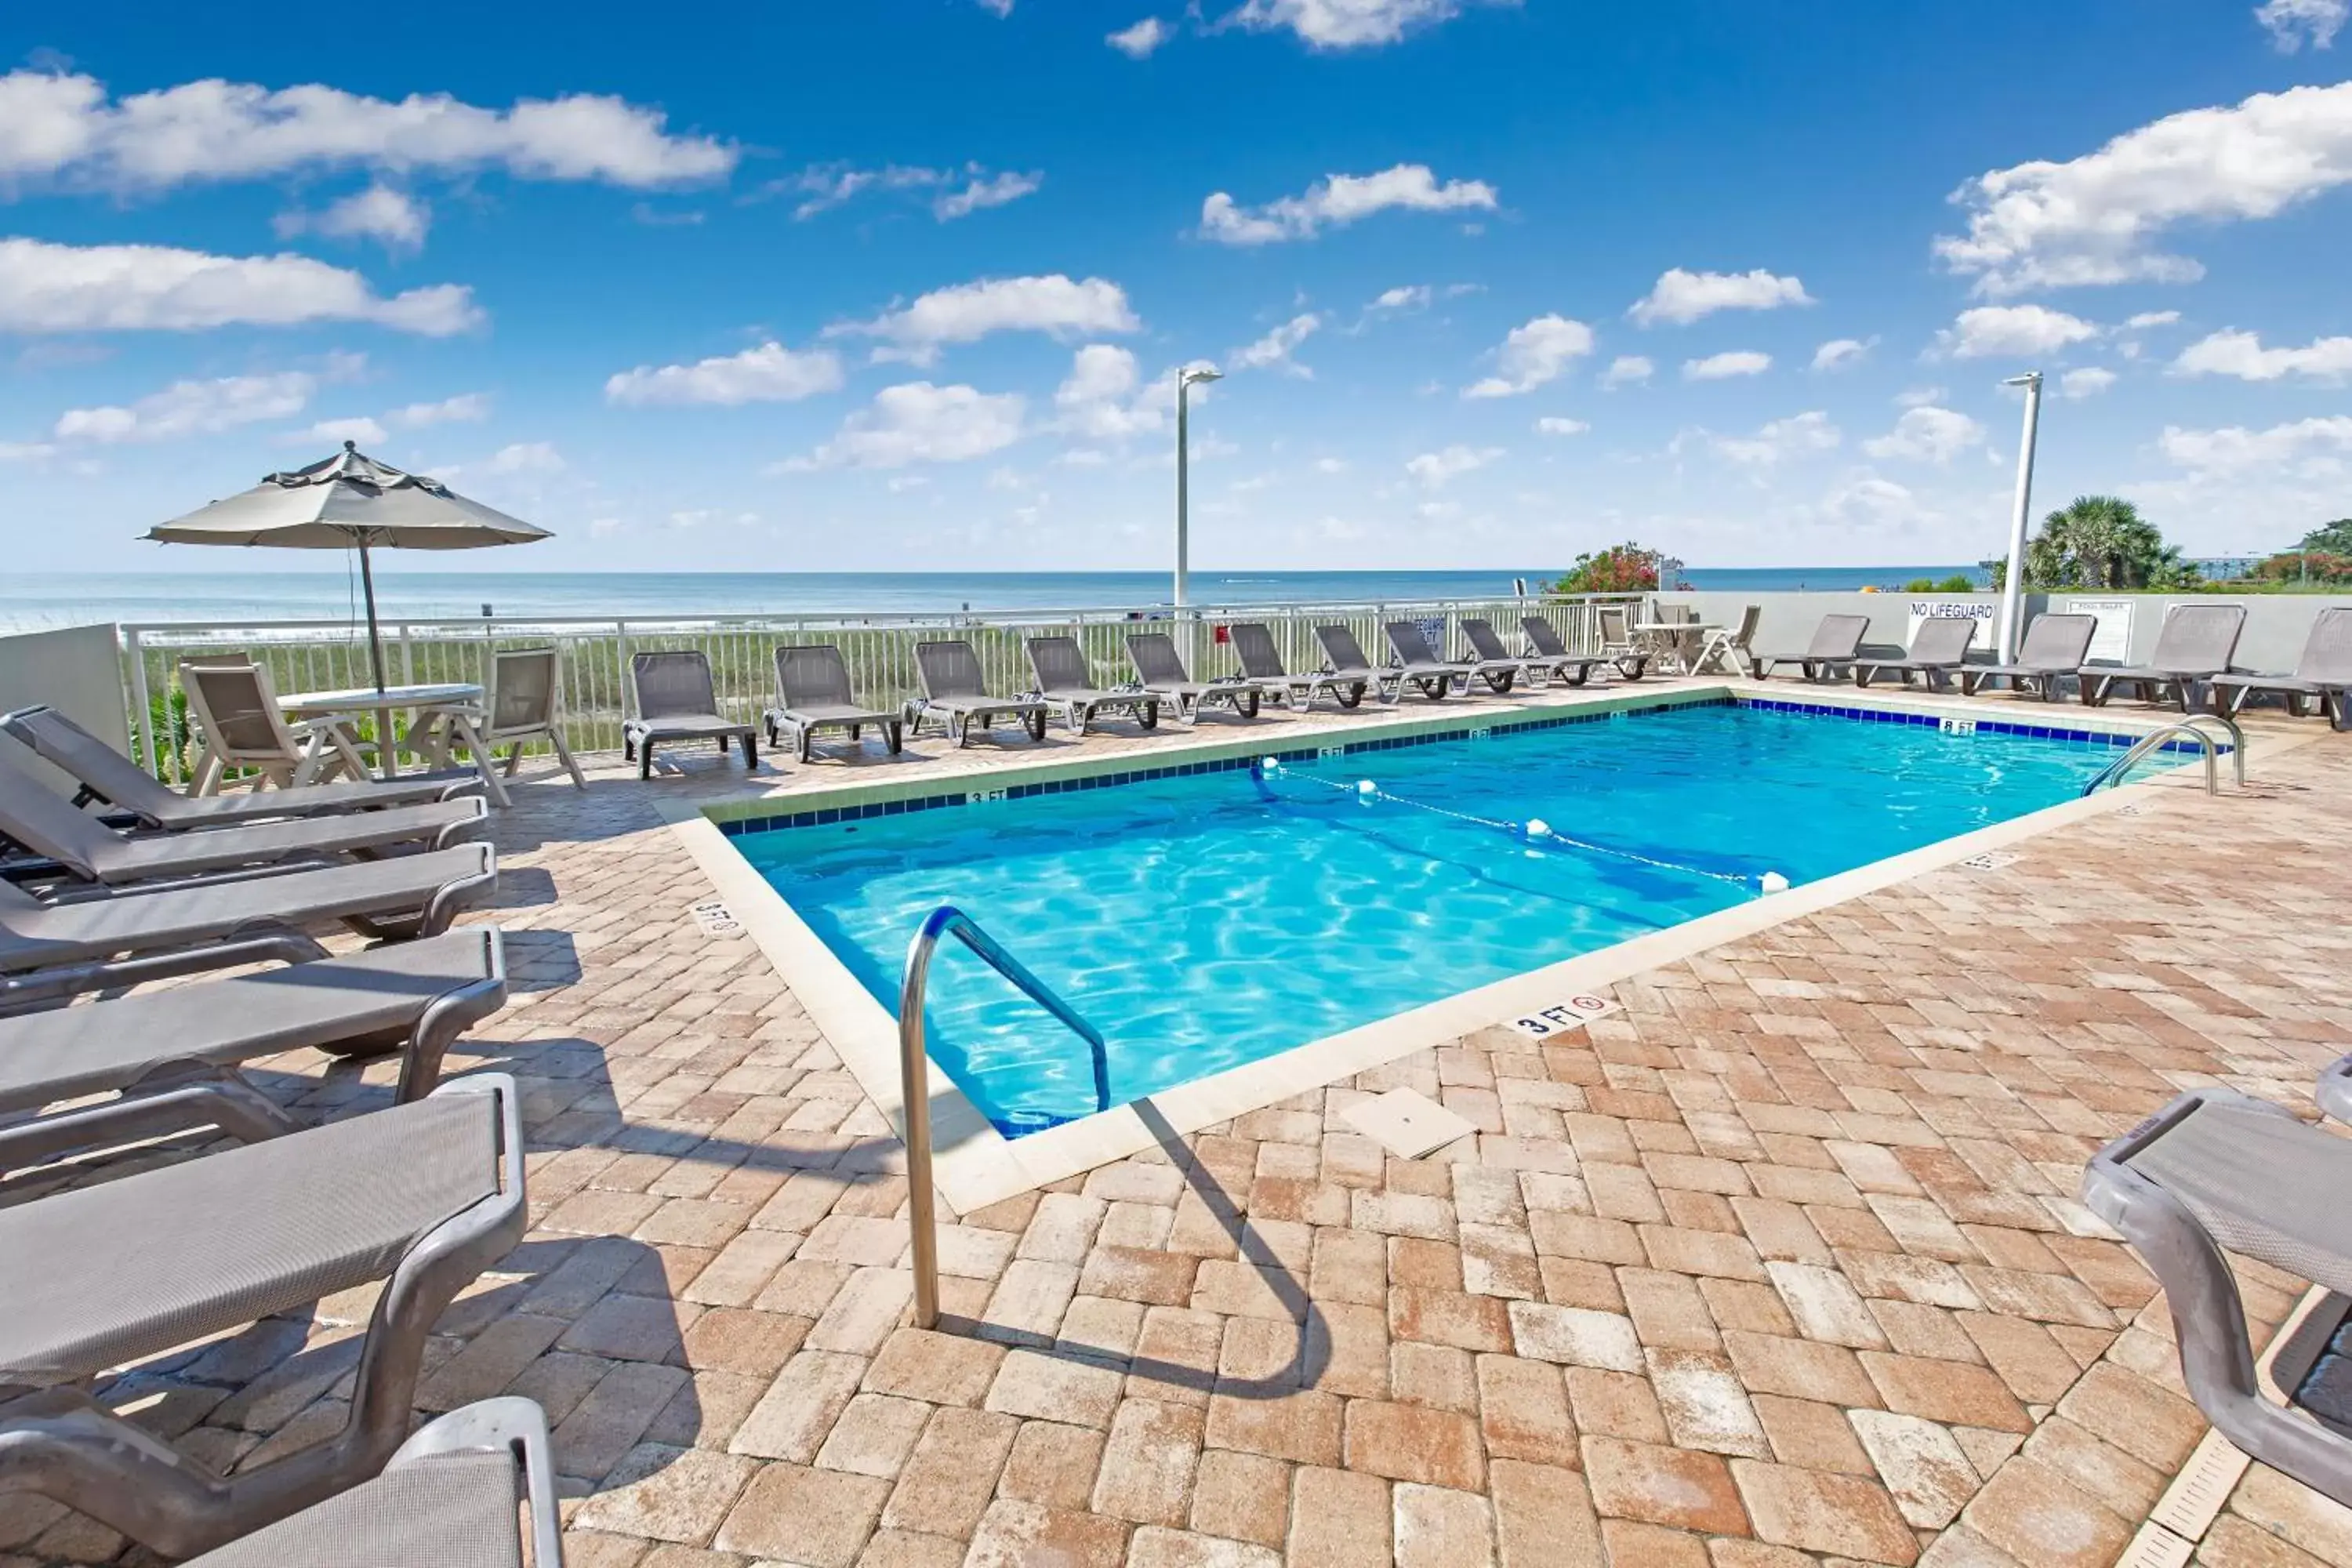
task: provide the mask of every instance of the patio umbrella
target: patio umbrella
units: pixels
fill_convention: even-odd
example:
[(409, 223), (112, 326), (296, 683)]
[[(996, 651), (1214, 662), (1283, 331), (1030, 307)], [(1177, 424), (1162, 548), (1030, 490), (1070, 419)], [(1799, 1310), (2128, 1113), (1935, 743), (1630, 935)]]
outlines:
[(341, 453), (302, 469), (269, 474), (256, 487), (153, 528), (144, 537), (164, 542), (292, 548), (357, 549), (365, 596), (373, 675), (379, 693), (385, 689), (382, 642), (369, 552), (373, 548), (453, 550), (529, 542), (551, 536), (546, 531), (457, 494), (431, 478), (397, 469), (358, 453), (348, 440)]

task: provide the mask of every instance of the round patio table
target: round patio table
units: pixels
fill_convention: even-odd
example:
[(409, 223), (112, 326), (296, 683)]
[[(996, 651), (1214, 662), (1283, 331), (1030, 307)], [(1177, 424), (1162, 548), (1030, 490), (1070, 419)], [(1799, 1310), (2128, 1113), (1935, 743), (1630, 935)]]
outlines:
[[(464, 741), (494, 801), (504, 804), (504, 792), (489, 766), (486, 752), (467, 714), (481, 703), (485, 690), (479, 684), (455, 682), (304, 692), (281, 695), (278, 706), (290, 716), (303, 719), (353, 712), (375, 716), (379, 775), (387, 781), (398, 776), (397, 752), (404, 746), (420, 754), (428, 770), (449, 765), (452, 741)], [(398, 711), (415, 714), (405, 734), (397, 734), (393, 716)]]

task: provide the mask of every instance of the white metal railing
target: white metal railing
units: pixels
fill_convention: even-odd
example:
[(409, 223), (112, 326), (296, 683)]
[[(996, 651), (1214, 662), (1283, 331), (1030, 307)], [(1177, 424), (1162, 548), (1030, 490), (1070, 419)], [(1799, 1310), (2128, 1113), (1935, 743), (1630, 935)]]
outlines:
[[(1034, 684), (1021, 647), (1024, 637), (1048, 633), (1076, 636), (1107, 687), (1129, 677), (1121, 635), (1139, 621), (1179, 622), (1196, 679), (1212, 679), (1239, 668), (1215, 628), (1243, 620), (1268, 625), (1287, 669), (1312, 671), (1325, 663), (1313, 634), (1317, 626), (1345, 623), (1376, 661), (1386, 657), (1381, 622), (1406, 618), (1437, 623), (1447, 648), (1458, 647), (1460, 620), (1483, 616), (1516, 646), (1522, 614), (1549, 616), (1572, 651), (1599, 652), (1596, 605), (1610, 598), (1363, 601), (1192, 607), (1107, 606), (1008, 611), (709, 616), (508, 616), (393, 620), (383, 623), (387, 679), (398, 684), (483, 680), (488, 653), (496, 648), (553, 644), (560, 651), (565, 741), (575, 750), (617, 750), (622, 722), (631, 714), (629, 660), (634, 652), (693, 647), (709, 656), (722, 712), (751, 723), (774, 700), (772, 649), (782, 643), (830, 642), (842, 649), (860, 701), (892, 707), (918, 692), (912, 646), (929, 637), (961, 637), (972, 641), (992, 689), (1014, 694)], [(248, 620), (235, 622), (127, 623), (121, 627), (124, 685), (141, 755), (163, 778), (184, 784), (194, 757), (176, 666), (188, 657), (240, 650), (268, 667), (280, 693), (363, 687), (372, 683), (363, 630), (344, 620)]]

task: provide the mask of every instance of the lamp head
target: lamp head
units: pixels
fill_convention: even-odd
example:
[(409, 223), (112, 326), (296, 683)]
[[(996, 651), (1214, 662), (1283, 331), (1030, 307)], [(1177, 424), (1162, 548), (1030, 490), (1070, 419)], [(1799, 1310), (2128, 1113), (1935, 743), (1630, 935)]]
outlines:
[(2026, 386), (2039, 384), (2043, 380), (2042, 373), (2037, 371), (2005, 379), (2003, 385)]
[(1185, 385), (1216, 381), (1223, 378), (1222, 373), (1213, 368), (1185, 369), (1181, 374), (1181, 380)]

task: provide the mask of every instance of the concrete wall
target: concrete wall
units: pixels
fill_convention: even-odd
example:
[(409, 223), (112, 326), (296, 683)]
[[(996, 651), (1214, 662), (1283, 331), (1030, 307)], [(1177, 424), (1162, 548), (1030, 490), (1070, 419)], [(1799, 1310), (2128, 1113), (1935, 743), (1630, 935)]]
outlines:
[[(108, 624), (0, 637), (0, 712), (46, 702), (127, 755), (130, 749), (117, 626)], [(75, 787), (66, 775), (32, 758), (36, 770), (62, 794), (71, 795)], [(11, 755), (29, 759), (29, 753), (19, 749)]]

